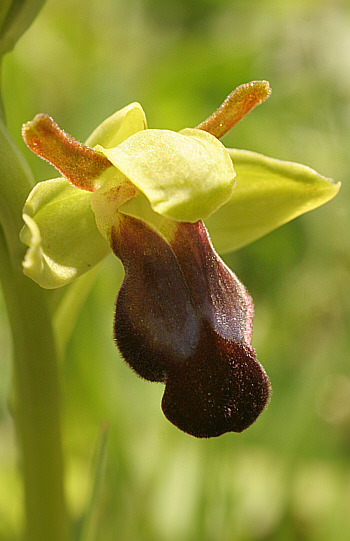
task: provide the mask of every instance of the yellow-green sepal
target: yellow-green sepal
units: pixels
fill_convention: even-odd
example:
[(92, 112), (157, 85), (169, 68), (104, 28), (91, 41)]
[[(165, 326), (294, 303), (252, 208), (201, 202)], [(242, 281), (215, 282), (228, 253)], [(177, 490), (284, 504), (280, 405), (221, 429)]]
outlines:
[(295, 163), (274, 159), (252, 152), (244, 150), (229, 149), (228, 152), (231, 157), (237, 176), (237, 184), (230, 200), (205, 221), (217, 251), (223, 253), (233, 251), (245, 246), (302, 214), (312, 210), (332, 199), (339, 192), (340, 184), (322, 176), (309, 167)]
[(20, 233), (21, 240), (28, 248), (23, 264), (24, 273), (44, 288), (51, 289), (63, 286), (87, 271), (104, 259), (110, 251), (110, 247), (97, 228), (94, 214), (90, 205), (91, 193), (72, 187), (63, 177), (38, 183), (31, 192), (25, 204), (23, 211), (23, 219), (25, 224)]

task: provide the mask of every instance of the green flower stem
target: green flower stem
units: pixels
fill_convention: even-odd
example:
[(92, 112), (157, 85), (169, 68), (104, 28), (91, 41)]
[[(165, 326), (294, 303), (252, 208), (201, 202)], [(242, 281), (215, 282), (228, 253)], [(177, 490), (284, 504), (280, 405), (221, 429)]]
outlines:
[(26, 541), (66, 541), (68, 537), (68, 522), (64, 499), (63, 482), (63, 466), (60, 429), (59, 392), (55, 345), (49, 315), (42, 290), (18, 270), (12, 267), (2, 233), (0, 239), (0, 273), (13, 339), (14, 377), (15, 394), (13, 406), (19, 440), (24, 479), (27, 529)]
[(19, 239), (19, 231), (22, 225), (21, 211), (32, 182), (28, 166), (4, 126), (0, 121), (0, 277), (12, 333), (14, 366), (13, 364), (14, 387), (13, 410), (16, 424), (24, 482), (26, 514), (26, 541), (68, 541), (68, 519), (65, 504), (63, 481), (63, 463), (60, 428), (59, 385), (56, 348), (52, 326), (47, 305), (47, 293), (23, 275), (21, 263), (25, 250)]
[(8, 132), (4, 124), (0, 119), (0, 222), (5, 238), (5, 240), (12, 264), (17, 268), (22, 268), (23, 255), (25, 251), (23, 246), (19, 239), (19, 233), (23, 225), (22, 214), (23, 205), (34, 183), (31, 171), (26, 161)]

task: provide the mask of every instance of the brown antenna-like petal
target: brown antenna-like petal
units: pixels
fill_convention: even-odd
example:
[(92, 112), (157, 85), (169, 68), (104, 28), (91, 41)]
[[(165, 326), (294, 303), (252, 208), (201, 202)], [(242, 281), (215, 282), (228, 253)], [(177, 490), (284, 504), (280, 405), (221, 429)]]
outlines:
[(239, 86), (229, 95), (218, 109), (206, 120), (197, 126), (197, 128), (208, 132), (219, 139), (223, 136), (248, 113), (255, 107), (267, 99), (271, 93), (271, 89), (267, 81), (254, 81)]
[(106, 157), (98, 153), (93, 149), (75, 140), (58, 127), (52, 118), (44, 114), (37, 114), (33, 120), (23, 125), (22, 130), (22, 137), (29, 148), (40, 157), (48, 161), (58, 169), (63, 176), (73, 185), (87, 191), (96, 191), (95, 181), (104, 171), (112, 165)]

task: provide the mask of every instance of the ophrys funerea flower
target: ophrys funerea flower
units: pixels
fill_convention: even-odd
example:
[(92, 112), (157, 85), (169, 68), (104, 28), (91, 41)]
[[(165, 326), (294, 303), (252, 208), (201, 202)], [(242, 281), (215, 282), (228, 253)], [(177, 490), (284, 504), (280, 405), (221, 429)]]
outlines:
[(167, 418), (182, 430), (198, 437), (212, 437), (231, 431), (240, 432), (254, 422), (268, 402), (270, 390), (269, 380), (251, 345), (253, 303), (246, 289), (215, 251), (204, 222), (208, 223), (215, 245), (224, 252), (235, 249), (252, 241), (296, 216), (325, 202), (336, 194), (339, 187), (305, 166), (271, 159), (246, 151), (228, 150), (217, 140), (250, 110), (269, 96), (270, 90), (266, 81), (257, 81), (237, 88), (211, 117), (194, 129), (185, 129), (178, 133), (166, 130), (147, 130), (144, 113), (138, 104), (132, 104), (118, 112), (99, 126), (83, 146), (64, 133), (47, 115), (39, 115), (23, 127), (23, 136), (29, 147), (40, 156), (50, 161), (65, 177), (37, 184), (29, 196), (23, 211), (25, 224), (20, 237), (29, 247), (24, 264), (25, 273), (44, 287), (51, 288), (62, 286), (91, 268), (112, 250), (124, 265), (125, 275), (117, 300), (114, 327), (115, 340), (126, 362), (144, 379), (166, 383), (162, 407)]

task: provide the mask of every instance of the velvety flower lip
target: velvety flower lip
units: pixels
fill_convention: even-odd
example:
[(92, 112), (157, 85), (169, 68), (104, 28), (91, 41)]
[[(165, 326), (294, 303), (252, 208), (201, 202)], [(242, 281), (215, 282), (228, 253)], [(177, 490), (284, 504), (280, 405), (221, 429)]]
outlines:
[(125, 360), (137, 374), (148, 380), (166, 383), (162, 404), (164, 415), (180, 429), (196, 437), (214, 437), (230, 431), (240, 432), (252, 424), (268, 403), (270, 391), (270, 383), (250, 344), (251, 338), (253, 311), (252, 301), (245, 288), (214, 251), (203, 222), (172, 224), (166, 234), (168, 242), (140, 220), (125, 215), (119, 222), (119, 231), (113, 231), (112, 249), (125, 267), (125, 277), (117, 299), (114, 327), (115, 340)]

